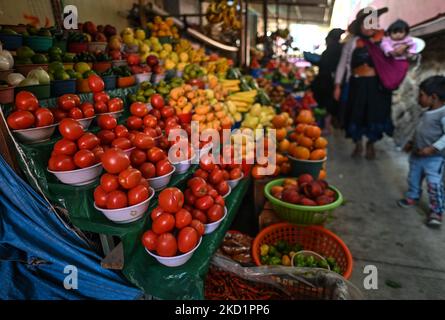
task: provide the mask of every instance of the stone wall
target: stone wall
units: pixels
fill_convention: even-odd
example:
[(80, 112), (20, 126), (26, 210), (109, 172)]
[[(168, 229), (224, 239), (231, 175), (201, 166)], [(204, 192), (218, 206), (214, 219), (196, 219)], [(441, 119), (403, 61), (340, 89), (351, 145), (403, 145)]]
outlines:
[(445, 33), (425, 39), (427, 45), (425, 50), (422, 54), (420, 65), (413, 65), (406, 79), (398, 91), (394, 93), (393, 104), (393, 119), (396, 129), (394, 136), (394, 140), (397, 145), (401, 147), (410, 139), (415, 127), (417, 120), (421, 114), (421, 110), (417, 102), (419, 84), (428, 77), (436, 75), (445, 75)]

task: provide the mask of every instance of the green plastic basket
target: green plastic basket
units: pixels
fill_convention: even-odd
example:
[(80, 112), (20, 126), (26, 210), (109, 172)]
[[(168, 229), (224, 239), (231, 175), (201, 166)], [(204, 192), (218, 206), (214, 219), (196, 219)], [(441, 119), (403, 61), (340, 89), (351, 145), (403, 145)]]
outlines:
[(325, 223), (332, 211), (342, 205), (343, 201), (343, 197), (339, 190), (332, 186), (328, 187), (337, 193), (337, 200), (333, 203), (328, 205), (315, 207), (296, 205), (282, 201), (272, 196), (270, 192), (271, 189), (276, 186), (282, 186), (285, 179), (278, 179), (267, 184), (264, 189), (266, 198), (269, 200), (274, 210), (281, 219), (295, 224), (304, 225), (321, 225)]

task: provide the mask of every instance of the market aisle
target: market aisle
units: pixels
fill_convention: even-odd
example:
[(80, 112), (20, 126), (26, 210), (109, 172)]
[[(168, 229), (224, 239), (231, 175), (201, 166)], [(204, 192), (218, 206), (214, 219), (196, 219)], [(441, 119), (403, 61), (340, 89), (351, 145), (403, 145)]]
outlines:
[[(334, 220), (327, 226), (340, 236), (348, 245), (353, 255), (355, 264), (352, 281), (369, 299), (436, 299), (445, 297), (445, 230), (430, 230), (424, 224), (424, 215), (422, 209), (414, 209), (404, 210), (399, 208), (396, 203), (407, 187), (405, 182), (408, 168), (406, 155), (395, 150), (392, 140), (388, 139), (378, 145), (378, 160), (371, 162), (362, 159), (354, 160), (349, 157), (352, 150), (352, 144), (343, 138), (341, 132), (336, 132), (334, 136), (329, 137), (331, 144), (328, 165), (328, 181), (339, 187), (345, 197), (346, 205), (336, 211)], [(365, 265), (375, 265), (378, 269), (379, 275), (378, 290), (366, 291), (363, 286)], [(402, 288), (394, 288), (386, 285), (387, 279), (400, 284)], [(422, 205), (423, 210), (427, 209), (426, 195), (425, 193)]]

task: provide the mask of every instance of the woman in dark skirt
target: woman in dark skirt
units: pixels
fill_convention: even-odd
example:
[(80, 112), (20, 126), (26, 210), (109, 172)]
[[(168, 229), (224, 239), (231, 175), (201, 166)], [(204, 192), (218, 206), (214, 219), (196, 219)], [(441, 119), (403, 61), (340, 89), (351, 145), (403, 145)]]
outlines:
[[(347, 137), (352, 139), (356, 145), (352, 156), (355, 157), (361, 156), (363, 152), (363, 137), (367, 137), (366, 152), (366, 159), (375, 159), (376, 155), (374, 144), (383, 138), (383, 134), (392, 135), (393, 131), (393, 126), (391, 118), (392, 91), (388, 90), (382, 86), (374, 65), (366, 45), (367, 40), (377, 43), (383, 39), (384, 32), (367, 26), (369, 14), (374, 14), (369, 11), (361, 10), (358, 14), (356, 20), (350, 25), (350, 31), (354, 36), (344, 47), (339, 65), (337, 69), (336, 80), (336, 85), (334, 95), (336, 100), (340, 100), (341, 90), (341, 84), (346, 75), (346, 81), (349, 82), (349, 95), (344, 117), (344, 126), (346, 130)], [(389, 10), (385, 8), (374, 12), (379, 16)]]

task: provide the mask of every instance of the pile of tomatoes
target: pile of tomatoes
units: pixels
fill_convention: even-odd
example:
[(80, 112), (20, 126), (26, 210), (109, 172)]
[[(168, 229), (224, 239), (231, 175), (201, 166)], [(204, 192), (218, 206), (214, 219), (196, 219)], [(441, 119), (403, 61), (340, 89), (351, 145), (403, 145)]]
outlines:
[(102, 164), (106, 172), (101, 177), (99, 186), (94, 191), (94, 200), (97, 207), (110, 210), (115, 209), (119, 209), (139, 204), (147, 200), (150, 196), (151, 190), (147, 181), (143, 177), (140, 171), (130, 166), (130, 158), (121, 149), (115, 148), (109, 148), (102, 154)]
[(188, 253), (196, 247), (205, 231), (203, 223), (198, 220), (194, 219), (190, 211), (184, 205), (184, 194), (177, 188), (168, 188), (159, 193), (159, 206), (154, 209), (151, 214), (152, 221), (152, 225), (151, 229), (144, 233), (142, 237), (142, 243), (147, 250), (155, 252), (162, 257), (173, 257), (177, 255)]
[(72, 94), (67, 94), (60, 96), (57, 100), (57, 108), (49, 109), (53, 112), (55, 119), (59, 122), (66, 118), (77, 119), (77, 120), (94, 117), (95, 111), (93, 104), (86, 102), (82, 103), (78, 95)]
[(225, 211), (225, 201), (222, 194), (216, 189), (209, 184), (201, 177), (194, 177), (188, 181), (187, 185), (188, 187), (185, 192), (185, 203), (184, 207), (192, 213), (192, 217), (205, 224), (217, 222), (223, 218)]
[(114, 147), (119, 148), (123, 150), (127, 150), (132, 148), (132, 143), (130, 139), (130, 134), (127, 128), (123, 125), (118, 125), (116, 118), (108, 114), (98, 115), (97, 121), (98, 125), (101, 129), (97, 135), (101, 141), (101, 145), (105, 147)]
[(85, 132), (82, 126), (76, 120), (67, 118), (62, 120), (59, 125), (59, 131), (63, 138), (55, 144), (48, 163), (49, 170), (56, 171), (69, 171), (79, 169), (87, 168), (101, 162), (101, 156), (103, 153), (103, 149), (100, 145), (100, 141), (98, 137), (92, 133)]
[(15, 102), (16, 110), (10, 114), (7, 118), (7, 123), (10, 129), (17, 130), (28, 129), (34, 127), (38, 128), (48, 126), (54, 124), (54, 117), (52, 113), (49, 109), (40, 107), (38, 100), (34, 94), (26, 91), (22, 91), (17, 94)]

